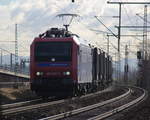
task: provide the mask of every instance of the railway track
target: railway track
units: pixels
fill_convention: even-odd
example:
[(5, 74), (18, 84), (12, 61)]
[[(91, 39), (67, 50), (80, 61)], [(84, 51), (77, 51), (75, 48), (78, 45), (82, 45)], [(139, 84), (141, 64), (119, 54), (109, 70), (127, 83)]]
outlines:
[(39, 99), (30, 100), (26, 101), (19, 102), (8, 104), (1, 105), (1, 109), (6, 110), (4, 109), (9, 109), (23, 106), (36, 103), (38, 102), (42, 102), (42, 99), (39, 98)]
[[(18, 106), (16, 107), (13, 106), (13, 104), (11, 105), (10, 106), (14, 108), (10, 108), (8, 107), (9, 105), (5, 105), (2, 107), (4, 108), (1, 112), (3, 117), (8, 118), (8, 119), (5, 120), (10, 120), (9, 118), (12, 118), (17, 120), (21, 120), (21, 118), (23, 118), (27, 116), (32, 117), (32, 118), (27, 118), (22, 120), (30, 119), (34, 119), (33, 118), (36, 119), (35, 117), (42, 118), (42, 114), (45, 114), (47, 110), (51, 111), (52, 109), (52, 111), (56, 109), (56, 107), (61, 107), (63, 108), (68, 105), (68, 102), (70, 105), (70, 102), (74, 104), (78, 104), (77, 105), (81, 103), (81, 102), (84, 103), (85, 99), (87, 102), (88, 98), (93, 104), (93, 101), (91, 101), (91, 97), (92, 95), (94, 99), (96, 97), (94, 96), (99, 96), (99, 98), (103, 98), (102, 97), (105, 93), (105, 97), (108, 94), (111, 94), (107, 98), (107, 99), (111, 98), (115, 97), (114, 96), (114, 95), (111, 96), (112, 93), (116, 93), (116, 92), (112, 91), (112, 89), (105, 89), (107, 90), (97, 92), (97, 93), (88, 94), (84, 96), (71, 98), (72, 99), (66, 99), (60, 100), (49, 102), (31, 105), (31, 103), (29, 106), (30, 101), (29, 103), (24, 103), (29, 105), (24, 105), (25, 106), (18, 107), (19, 105), (18, 103), (14, 103)], [(121, 90), (119, 87), (119, 89), (115, 90), (118, 91), (120, 89), (120, 92), (118, 95), (116, 94), (116, 96), (117, 96), (121, 94), (126, 93), (126, 94), (130, 92), (129, 91), (127, 88), (121, 88)], [(102, 99), (103, 102), (104, 100), (105, 102), (106, 98), (105, 99)], [(59, 114), (57, 113), (59, 112), (55, 113), (55, 114)], [(45, 115), (47, 116), (50, 114)], [(7, 106), (8, 108), (8, 110), (7, 108), (6, 110)]]
[[(49, 100), (49, 102), (46, 102), (41, 99), (38, 99), (34, 100), (21, 102), (10, 104), (1, 105), (2, 112), (1, 110), (2, 115), (17, 114), (21, 112), (25, 112), (26, 111), (40, 108), (40, 109), (45, 107), (54, 105), (59, 104), (61, 104), (67, 101), (67, 99), (65, 99), (54, 101), (50, 100), (52, 101)], [(94, 95), (99, 95), (97, 94), (103, 93), (109, 91), (109, 89), (106, 89), (106, 90), (95, 93)], [(89, 97), (93, 94), (88, 94), (86, 95), (81, 97), (81, 98), (88, 97)], [(72, 98), (72, 100), (74, 100), (77, 98)]]
[(103, 102), (88, 106), (78, 109), (70, 111), (63, 113), (48, 117), (41, 119), (38, 120), (59, 120), (57, 119), (66, 120), (75, 120), (79, 119), (94, 120), (100, 120), (111, 116), (132, 106), (138, 103), (143, 100), (144, 100), (147, 95), (147, 92), (144, 90), (140, 88), (135, 87), (131, 87), (128, 92), (122, 95), (117, 97)]
[[(2, 106), (4, 107), (2, 109), (4, 110), (1, 111), (2, 115), (17, 114), (21, 112), (24, 112), (30, 110), (41, 108), (46, 107), (52, 105), (59, 104), (65, 101), (63, 100), (59, 100), (57, 101), (50, 102), (52, 101), (49, 102), (36, 104), (34, 102), (34, 104), (30, 101), (28, 102), (26, 103), (25, 101), (25, 103), (22, 104), (21, 102), (21, 104), (19, 103), (15, 103), (15, 105), (12, 104), (9, 106), (10, 105), (6, 106)], [(25, 105), (25, 104), (27, 104), (28, 103), (32, 103), (32, 104), (28, 105)], [(7, 109), (3, 109), (4, 108), (9, 108)], [(20, 106), (21, 105), (21, 108)], [(11, 108), (12, 107), (14, 108)]]

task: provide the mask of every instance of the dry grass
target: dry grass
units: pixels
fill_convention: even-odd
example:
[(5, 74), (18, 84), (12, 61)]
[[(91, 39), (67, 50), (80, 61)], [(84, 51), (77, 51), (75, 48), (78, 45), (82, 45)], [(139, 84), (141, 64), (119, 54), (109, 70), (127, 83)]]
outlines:
[(15, 102), (29, 100), (37, 97), (32, 91), (31, 92), (29, 88), (17, 88), (19, 89), (13, 88), (0, 88), (0, 92), (1, 102), (3, 104)]
[(5, 96), (6, 97), (11, 100), (16, 100), (17, 98), (18, 97), (12, 94), (15, 92), (21, 93), (21, 90), (13, 88), (0, 88), (0, 91), (1, 95)]

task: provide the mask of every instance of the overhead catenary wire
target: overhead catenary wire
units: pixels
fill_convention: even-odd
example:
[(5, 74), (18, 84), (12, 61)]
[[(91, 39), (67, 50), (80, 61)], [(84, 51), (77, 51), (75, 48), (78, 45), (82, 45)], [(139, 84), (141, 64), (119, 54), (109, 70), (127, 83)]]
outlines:
[[(0, 48), (0, 50), (5, 51), (5, 52), (13, 55), (14, 57), (15, 55), (15, 53), (13, 53), (3, 48)], [(19, 55), (18, 57), (21, 59), (21, 57)]]
[[(124, 4), (123, 3), (123, 7), (128, 18), (131, 24), (135, 24), (137, 23), (133, 22), (128, 14), (127, 9), (126, 9)], [(138, 40), (141, 40), (135, 36), (130, 36)], [(122, 0), (119, 1), (122, 2)], [(131, 10), (130, 12), (132, 12)], [(128, 0), (127, 1), (128, 3)]]
[(113, 31), (112, 33), (112, 29), (111, 31), (100, 19), (99, 20), (97, 16), (93, 16), (106, 28), (109, 32), (110, 30), (110, 34), (111, 32), (117, 39), (118, 37)]
[[(99, 30), (95, 30), (93, 28), (92, 29), (87, 27), (86, 25), (83, 24), (85, 27), (88, 28), (90, 31), (94, 32), (95, 31), (95, 32), (102, 32), (102, 33), (106, 33), (106, 34), (113, 34), (114, 36), (117, 37), (117, 35), (115, 35), (109, 28), (107, 28), (107, 26), (104, 23), (102, 23), (103, 26), (106, 27), (108, 31), (109, 30), (109, 32), (106, 31), (99, 31)], [(94, 16), (95, 17), (95, 16)], [(78, 22), (79, 22), (79, 21)], [(111, 31), (111, 32), (110, 31)], [(109, 32), (110, 32), (110, 33)], [(112, 33), (111, 32), (112, 32)], [(116, 47), (115, 47), (116, 48)]]
[[(124, 4), (123, 3), (123, 7), (128, 18), (131, 24), (134, 24), (134, 22), (133, 22), (128, 14), (127, 10)], [(122, 2), (122, 0), (119, 1)], [(130, 8), (129, 7), (129, 9), (130, 9)], [(132, 13), (132, 10), (131, 11)]]
[[(96, 34), (94, 31), (97, 31), (95, 30), (92, 28), (92, 29), (88, 27), (86, 26), (88, 25), (86, 25), (80, 21), (78, 19), (78, 22), (84, 26), (89, 30), (95, 33)], [(106, 51), (105, 48), (101, 47), (100, 46), (98, 43), (97, 46), (98, 44), (100, 48), (105, 51)], [(113, 44), (113, 49), (114, 47), (117, 51), (117, 49)], [(107, 33), (109, 32), (106, 31), (101, 31)], [(117, 37), (116, 34), (115, 37)], [(121, 47), (123, 47), (122, 44)], [(123, 54), (123, 52), (120, 53)], [(122, 54), (121, 57), (122, 59)], [(79, 17), (81, 18), (81, 16)], [(109, 34), (111, 34), (110, 32)], [(83, 17), (82, 16), (82, 18), (83, 18)], [(92, 17), (91, 16), (91, 18), (92, 18)], [(81, 20), (82, 19), (80, 19), (80, 20)], [(103, 24), (104, 24), (104, 23), (103, 22)], [(106, 27), (106, 26), (105, 25), (105, 27)], [(109, 28), (108, 27), (108, 29), (109, 29)], [(96, 43), (97, 43), (97, 42), (96, 41)]]
[[(143, 17), (142, 17), (138, 14), (136, 14), (138, 17), (145, 21)], [(150, 24), (150, 21), (147, 20), (146, 22)]]
[[(78, 23), (82, 24), (82, 25), (95, 34), (97, 34), (95, 32), (90, 29), (92, 28), (90, 28), (86, 25), (80, 21), (78, 19)], [(100, 44), (99, 47), (101, 48), (103, 47), (100, 47)], [(92, 42), (91, 39), (90, 41)], [(93, 18), (92, 16), (91, 18)], [(105, 30), (104, 32), (106, 32)], [(80, 15), (80, 17), (81, 17), (81, 16)]]

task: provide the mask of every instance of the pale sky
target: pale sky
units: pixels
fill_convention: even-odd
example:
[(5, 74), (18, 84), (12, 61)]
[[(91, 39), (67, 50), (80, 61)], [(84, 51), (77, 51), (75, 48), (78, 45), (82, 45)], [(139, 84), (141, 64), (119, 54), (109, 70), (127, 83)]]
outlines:
[[(118, 25), (118, 19), (109, 16), (118, 16), (118, 5), (108, 4), (107, 3), (108, 0), (75, 0), (75, 3), (71, 3), (71, 0), (0, 0), (0, 36), (1, 34), (0, 41), (0, 47), (8, 50), (14, 53), (14, 49), (15, 47), (13, 42), (3, 42), (6, 41), (14, 41), (15, 37), (15, 24), (18, 23), (18, 31), (19, 53), (21, 56), (25, 55), (29, 56), (30, 45), (34, 38), (48, 29), (52, 27), (62, 27), (63, 21), (55, 16), (62, 13), (71, 13), (78, 14), (80, 17), (75, 18), (72, 23), (69, 29), (74, 33), (78, 34), (81, 37), (85, 39), (91, 43), (100, 47), (106, 50), (106, 35), (102, 34), (98, 34), (90, 30), (91, 29), (99, 30), (109, 32), (105, 27), (94, 18), (94, 16), (101, 16), (100, 19), (105, 25), (115, 33), (117, 33), (117, 29), (113, 26)], [(122, 5), (122, 25), (143, 25), (143, 20), (136, 16), (136, 12), (143, 16), (144, 10), (144, 5)], [(122, 37), (121, 40), (121, 51), (124, 53), (125, 44), (131, 44), (130, 51), (136, 51), (137, 49), (136, 45), (143, 39), (139, 37), (138, 40), (133, 37), (126, 38)], [(142, 31), (138, 32), (134, 32), (129, 29), (122, 29), (121, 34), (142, 34)], [(117, 47), (117, 41), (114, 37), (110, 37), (111, 43)], [(116, 52), (116, 51), (111, 45), (110, 49), (112, 54)], [(131, 1), (129, 0), (110, 0), (113, 1)], [(133, 0), (137, 2), (142, 0)], [(142, 1), (148, 2), (148, 0), (144, 0)], [(149, 7), (148, 5), (148, 12), (149, 14)], [(150, 18), (148, 13), (148, 20)]]

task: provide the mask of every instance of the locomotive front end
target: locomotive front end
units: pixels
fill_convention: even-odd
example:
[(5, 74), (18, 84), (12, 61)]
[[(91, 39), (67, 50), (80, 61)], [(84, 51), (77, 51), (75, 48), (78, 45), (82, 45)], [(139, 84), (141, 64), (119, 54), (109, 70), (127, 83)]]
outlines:
[(76, 46), (71, 37), (52, 37), (52, 38), (45, 37), (43, 38), (36, 38), (32, 44), (31, 47), (31, 63), (30, 67), (31, 73), (31, 89), (41, 96), (68, 96), (73, 94), (73, 90), (76, 79), (76, 51)]

